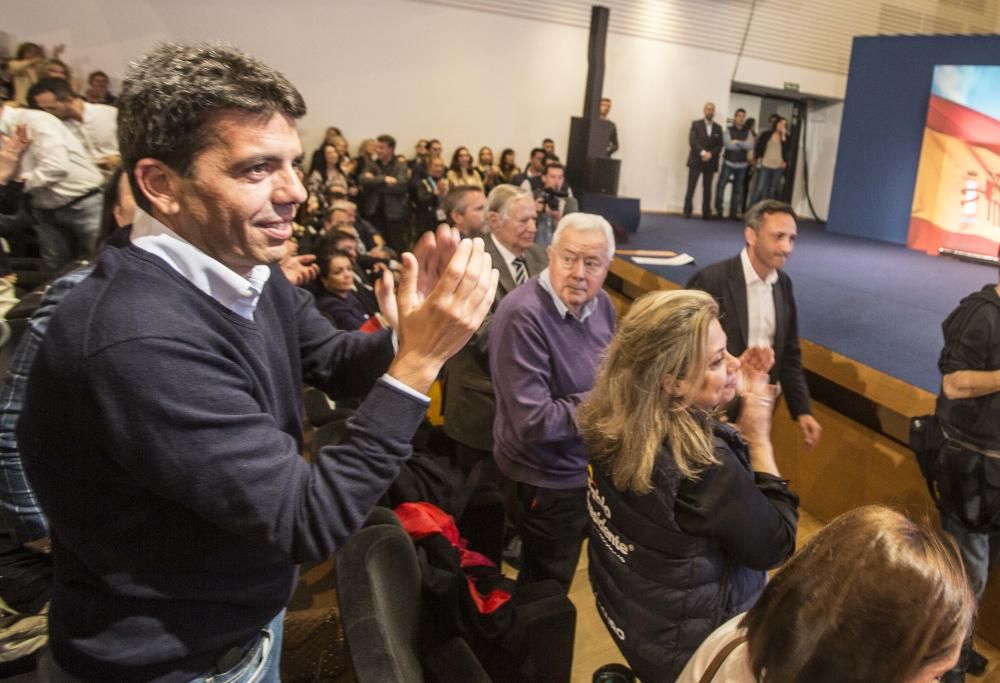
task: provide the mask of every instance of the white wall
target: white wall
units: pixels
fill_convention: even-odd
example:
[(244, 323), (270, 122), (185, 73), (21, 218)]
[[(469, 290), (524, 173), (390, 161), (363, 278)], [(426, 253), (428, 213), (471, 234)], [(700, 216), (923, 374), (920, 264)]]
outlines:
[[(456, 145), (516, 148), (520, 163), (543, 137), (553, 137), (564, 155), (571, 116), (581, 113), (586, 73), (587, 30), (578, 27), (405, 0), (333, 0), (323, 3), (307, 0), (81, 0), (4, 0), (4, 29), (13, 44), (27, 39), (47, 45), (67, 43), (66, 61), (81, 75), (97, 67), (109, 72), (116, 83), (127, 63), (159, 41), (223, 40), (237, 45), (282, 70), (301, 90), (310, 108), (300, 127), (307, 150), (314, 148), (328, 124), (340, 126), (353, 144), (387, 131), (397, 137), (400, 151), (408, 154), (418, 137), (440, 137), (448, 155)], [(613, 33), (608, 38), (605, 93), (614, 99), (613, 119), (617, 122), (622, 145), (617, 157), (623, 160), (620, 193), (641, 198), (645, 210), (680, 210), (686, 179), (687, 131), (706, 100), (713, 100), (725, 112), (736, 58), (731, 54)], [(736, 80), (780, 87), (785, 80), (799, 83), (802, 91), (841, 98), (846, 76), (744, 57)], [(811, 164), (814, 200), (827, 201), (830, 185), (821, 186), (822, 178), (832, 179), (833, 156), (822, 162), (818, 154)], [(828, 162), (829, 172), (816, 168)]]

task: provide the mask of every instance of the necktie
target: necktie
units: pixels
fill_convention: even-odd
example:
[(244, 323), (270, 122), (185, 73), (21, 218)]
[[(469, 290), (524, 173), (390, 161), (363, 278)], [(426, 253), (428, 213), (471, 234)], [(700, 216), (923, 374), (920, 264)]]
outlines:
[(523, 284), (527, 279), (526, 263), (524, 257), (516, 257), (513, 261), (515, 280), (517, 285)]

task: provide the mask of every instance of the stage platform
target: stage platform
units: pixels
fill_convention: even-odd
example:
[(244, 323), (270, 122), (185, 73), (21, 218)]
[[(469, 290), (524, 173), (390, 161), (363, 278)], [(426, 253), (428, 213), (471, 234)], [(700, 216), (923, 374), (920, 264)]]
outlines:
[[(771, 433), (779, 468), (801, 497), (801, 506), (823, 523), (858, 505), (878, 503), (908, 508), (915, 517), (937, 519), (926, 485), (907, 443), (910, 417), (933, 412), (940, 379), (936, 365), (942, 344), (941, 324), (963, 296), (997, 280), (997, 268), (933, 257), (883, 242), (825, 233), (819, 224), (801, 221), (796, 248), (786, 268), (794, 283), (799, 315), (803, 361), (813, 401), (813, 413), (824, 428), (818, 447), (807, 451), (783, 401), (779, 401)], [(682, 287), (699, 268), (737, 254), (743, 245), (743, 225), (734, 221), (685, 220), (681, 216), (644, 214), (640, 228), (621, 249), (671, 250), (691, 254), (696, 263), (680, 267), (640, 266), (624, 255), (615, 256), (605, 287), (621, 313), (644, 292)], [(989, 585), (980, 610), (977, 632), (991, 643), (1000, 644), (1000, 581)]]
[[(899, 245), (824, 232), (819, 224), (800, 220), (796, 247), (785, 269), (793, 280), (799, 315), (800, 337), (924, 390), (937, 393), (940, 380), (936, 362), (942, 346), (941, 323), (964, 296), (986, 284), (997, 282), (997, 268), (922, 254)], [(736, 255), (743, 245), (742, 223), (728, 220), (708, 221), (678, 216), (644, 214), (638, 233), (632, 234), (625, 249), (667, 249), (691, 254), (696, 264), (677, 267), (639, 266), (682, 287), (699, 268)]]

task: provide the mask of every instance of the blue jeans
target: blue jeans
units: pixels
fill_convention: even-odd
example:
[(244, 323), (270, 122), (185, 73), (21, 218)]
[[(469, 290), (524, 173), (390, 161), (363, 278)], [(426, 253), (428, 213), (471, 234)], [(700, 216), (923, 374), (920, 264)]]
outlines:
[(46, 269), (52, 271), (58, 270), (74, 259), (90, 256), (95, 252), (100, 235), (101, 210), (103, 203), (102, 194), (98, 192), (67, 206), (55, 209), (32, 208), (32, 214), (35, 224), (41, 258)]
[(760, 166), (757, 169), (757, 177), (750, 203), (752, 205), (765, 198), (777, 198), (781, 180), (783, 173), (783, 169), (779, 168), (773, 169)]
[[(193, 679), (191, 683), (280, 683), (280, 659), (283, 631), (283, 624), (286, 610), (282, 609), (275, 618), (262, 629), (260, 635), (254, 644), (236, 665), (224, 672), (212, 673)], [(47, 649), (39, 665), (39, 680), (45, 683), (83, 683), (83, 679), (80, 679), (65, 671), (57, 664), (52, 656), (51, 651)]]
[(716, 189), (715, 206), (716, 213), (721, 216), (723, 212), (723, 201), (726, 184), (732, 181), (733, 187), (730, 202), (729, 215), (733, 216), (742, 212), (742, 199), (744, 182), (748, 167), (735, 167), (723, 162)]
[[(960, 551), (970, 585), (976, 597), (977, 603), (981, 600), (990, 574), (1000, 560), (1000, 530), (989, 533), (982, 533), (970, 531), (958, 520), (947, 514), (942, 514), (941, 519), (942, 528), (954, 537)], [(957, 670), (964, 671), (968, 661), (968, 657), (972, 647), (974, 634), (970, 632), (963, 644), (962, 652)]]

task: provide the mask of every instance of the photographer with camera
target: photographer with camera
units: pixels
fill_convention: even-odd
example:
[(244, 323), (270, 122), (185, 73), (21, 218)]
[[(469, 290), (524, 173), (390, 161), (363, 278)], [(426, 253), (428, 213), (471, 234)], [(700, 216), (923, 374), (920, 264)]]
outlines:
[[(938, 364), (943, 378), (935, 413), (940, 433), (930, 455), (934, 461), (932, 490), (937, 492), (942, 528), (954, 537), (959, 547), (967, 575), (977, 600), (981, 600), (990, 574), (1000, 559), (1000, 490), (995, 484), (1000, 478), (1000, 327), (1000, 284), (990, 284), (964, 298), (942, 325), (945, 343)], [(963, 645), (958, 667), (941, 679), (953, 683), (964, 681), (965, 671), (979, 675), (986, 669), (987, 660), (973, 649), (972, 633), (969, 633)]]
[(545, 247), (550, 244), (555, 227), (565, 214), (576, 212), (578, 208), (578, 202), (572, 196), (565, 182), (565, 168), (560, 162), (548, 162), (541, 177), (541, 184), (533, 193), (537, 216), (536, 221), (537, 229), (535, 242)]

